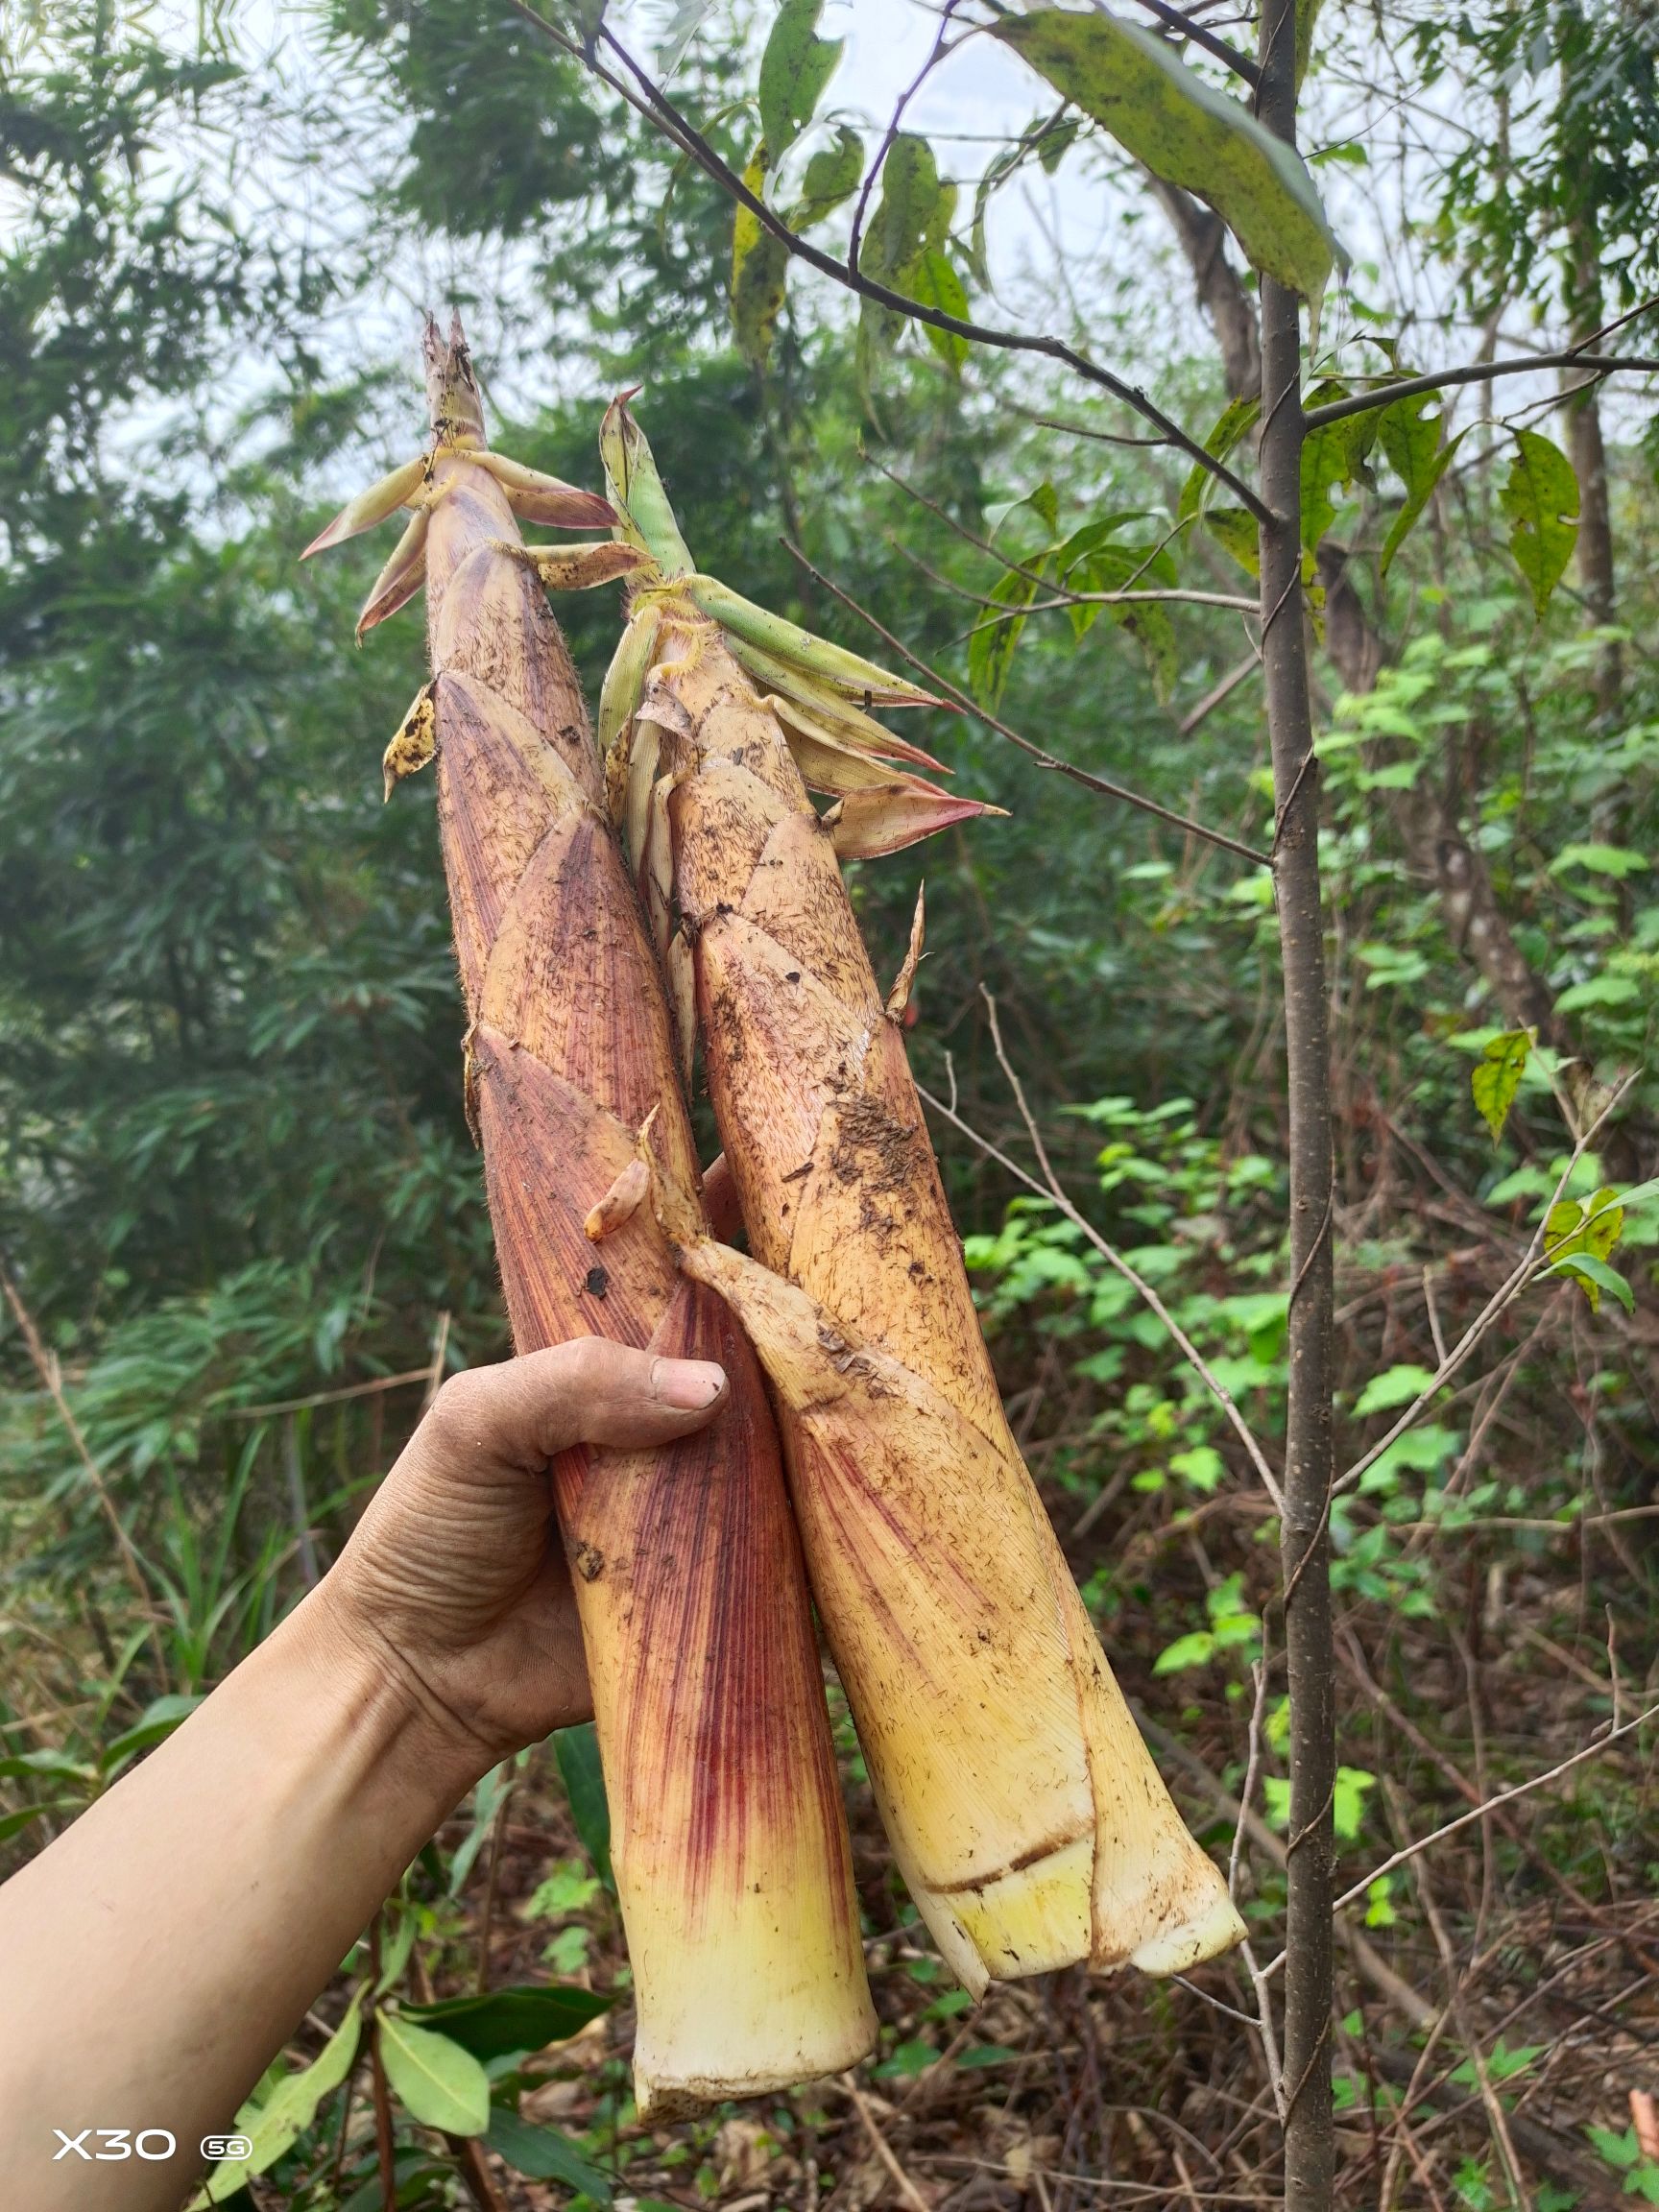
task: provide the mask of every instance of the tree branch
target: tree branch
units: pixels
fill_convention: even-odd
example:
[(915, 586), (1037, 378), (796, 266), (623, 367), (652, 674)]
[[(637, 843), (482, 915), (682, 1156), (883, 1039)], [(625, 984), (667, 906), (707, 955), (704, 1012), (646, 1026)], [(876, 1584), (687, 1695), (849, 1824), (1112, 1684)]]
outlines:
[(510, 0), (516, 12), (570, 58), (577, 60), (647, 117), (791, 254), (855, 294), (904, 317), (995, 349), (1030, 353), (1055, 360), (1129, 405), (1190, 460), (1221, 482), (1260, 523), (1269, 513), (1258, 495), (1138, 388), (1059, 340), (980, 325), (913, 300), (866, 276), (802, 238), (755, 194), (608, 30), (600, 36), (639, 86), (637, 92), (524, 0)]
[(1659, 373), (1659, 357), (1595, 355), (1566, 349), (1557, 352), (1470, 364), (1398, 380), (1368, 393), (1352, 396), (1307, 411), (1303, 419), (1308, 431), (1367, 411), (1385, 407), (1399, 399), (1446, 388), (1484, 382), (1508, 375), (1560, 368), (1592, 370), (1598, 377), (1620, 372), (1646, 373)]
[(1165, 0), (1137, 0), (1137, 4), (1180, 36), (1201, 47), (1255, 90), (1261, 82), (1256, 64), (1220, 36), (1190, 19)]

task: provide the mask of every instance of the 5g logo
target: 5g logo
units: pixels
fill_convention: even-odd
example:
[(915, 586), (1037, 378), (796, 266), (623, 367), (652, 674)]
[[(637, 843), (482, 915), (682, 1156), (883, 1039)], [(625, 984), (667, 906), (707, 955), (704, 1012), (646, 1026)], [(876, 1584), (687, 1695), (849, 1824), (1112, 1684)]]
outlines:
[[(84, 2160), (104, 2162), (123, 2161), (134, 2156), (150, 2162), (162, 2162), (176, 2155), (178, 2142), (170, 2131), (160, 2128), (140, 2129), (135, 2136), (129, 2129), (84, 2128), (72, 2137), (61, 2128), (53, 2128), (60, 2144), (51, 2162), (56, 2162), (73, 2153)], [(93, 2152), (86, 2148), (89, 2137), (108, 2147)]]
[(203, 2157), (214, 2161), (227, 2159), (245, 2160), (252, 2156), (254, 2146), (251, 2137), (243, 2133), (233, 2133), (226, 2135), (210, 2135), (202, 2139), (200, 2150)]

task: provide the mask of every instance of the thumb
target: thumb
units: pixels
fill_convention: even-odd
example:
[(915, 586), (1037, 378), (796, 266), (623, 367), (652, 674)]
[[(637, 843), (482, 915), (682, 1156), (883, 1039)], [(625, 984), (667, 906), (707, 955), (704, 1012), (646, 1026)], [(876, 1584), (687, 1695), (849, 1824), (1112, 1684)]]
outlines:
[(428, 1418), (444, 1446), (476, 1459), (489, 1459), (540, 1471), (557, 1455), (582, 1442), (633, 1449), (671, 1440), (704, 1427), (725, 1405), (729, 1387), (724, 1370), (713, 1362), (667, 1358), (590, 1335), (489, 1367), (462, 1371), (443, 1385)]

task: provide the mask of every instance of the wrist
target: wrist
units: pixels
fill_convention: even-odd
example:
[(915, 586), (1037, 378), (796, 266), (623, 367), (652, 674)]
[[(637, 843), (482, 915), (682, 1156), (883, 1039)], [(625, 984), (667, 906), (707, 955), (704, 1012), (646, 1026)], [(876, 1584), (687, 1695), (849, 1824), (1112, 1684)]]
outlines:
[(293, 1664), (302, 1671), (324, 1725), (346, 1746), (346, 1765), (360, 1784), (406, 1807), (417, 1850), (499, 1757), (434, 1692), (378, 1626), (345, 1596), (333, 1575), (312, 1591), (276, 1633), (288, 1642)]

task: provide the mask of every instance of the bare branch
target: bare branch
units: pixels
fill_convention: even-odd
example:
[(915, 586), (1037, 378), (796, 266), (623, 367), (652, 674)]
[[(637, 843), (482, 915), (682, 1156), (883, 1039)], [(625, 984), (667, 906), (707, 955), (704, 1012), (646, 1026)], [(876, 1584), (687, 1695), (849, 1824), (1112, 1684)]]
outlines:
[(1153, 1287), (1094, 1226), (1069, 1197), (1053, 1173), (1035, 1129), (1022, 1092), (1005, 1058), (996, 1029), (993, 1006), (993, 1029), (999, 1059), (1014, 1087), (1017, 1101), (1044, 1166), (1046, 1180), (1030, 1174), (933, 1094), (919, 1086), (923, 1099), (988, 1157), (1027, 1189), (1050, 1201), (1085, 1237), (1092, 1246), (1134, 1287), (1167, 1330), (1169, 1334), (1234, 1428), (1276, 1509), (1283, 1504), (1278, 1480), (1260, 1444), (1233, 1400)]
[[(1474, 1822), (1483, 1820), (1499, 1809), (1556, 1780), (1577, 1767), (1603, 1754), (1613, 1744), (1659, 1718), (1659, 1703), (1655, 1703), (1628, 1721), (1583, 1747), (1551, 1768), (1496, 1794), (1422, 1838), (1399, 1850), (1335, 1899), (1334, 1911), (1339, 1911), (1365, 1896), (1372, 1885), (1403, 1864)], [(1276, 1961), (1265, 1971), (1270, 1975), (1280, 1963)]]
[(1349, 1491), (1394, 1442), (1421, 1419), (1441, 1387), (1460, 1367), (1502, 1314), (1535, 1281), (1543, 1252), (1549, 1214), (1563, 1197), (1574, 1173), (1592, 1142), (1637, 1078), (1634, 1072), (1619, 1084), (1592, 1123), (1577, 1140), (1545, 1214), (1517, 1264), (1439, 1365), (1431, 1380), (1383, 1434), (1333, 1486), (1333, 1497)]
[(1137, 4), (1180, 36), (1190, 40), (1221, 62), (1255, 91), (1261, 78), (1256, 64), (1225, 39), (1185, 14), (1166, 0), (1137, 0)]
[[(1356, 395), (1308, 410), (1303, 421), (1309, 431), (1354, 415), (1388, 406), (1403, 398), (1446, 388), (1489, 381), (1508, 375), (1555, 368), (1587, 369), (1596, 373), (1586, 383), (1618, 372), (1659, 373), (1659, 358), (1594, 355), (1569, 349), (1551, 353), (1470, 364), (1395, 381), (1364, 394)], [(1549, 405), (1559, 404), (1562, 394), (1552, 395)]]

